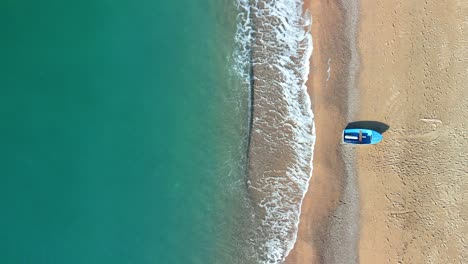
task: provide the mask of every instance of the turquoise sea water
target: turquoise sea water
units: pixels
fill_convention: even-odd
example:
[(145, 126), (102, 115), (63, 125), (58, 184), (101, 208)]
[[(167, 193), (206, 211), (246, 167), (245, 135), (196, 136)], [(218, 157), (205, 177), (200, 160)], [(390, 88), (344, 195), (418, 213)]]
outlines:
[(47, 0), (43, 1), (1, 1), (0, 6), (0, 195), (0, 263), (10, 264), (35, 263), (99, 264), (110, 263), (233, 263), (237, 250), (232, 236), (242, 207), (239, 197), (245, 180), (242, 161), (245, 153), (246, 96), (229, 72), (235, 26), (235, 13), (232, 1), (149, 1), (145, 0), (131, 1), (68, 1)]

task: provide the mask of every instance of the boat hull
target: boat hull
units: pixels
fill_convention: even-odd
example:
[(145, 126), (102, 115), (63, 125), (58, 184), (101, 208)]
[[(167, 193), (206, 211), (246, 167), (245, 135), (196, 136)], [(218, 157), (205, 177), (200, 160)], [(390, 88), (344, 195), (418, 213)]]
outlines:
[(380, 142), (383, 138), (382, 134), (381, 134), (376, 131), (368, 129), (352, 128), (354, 129), (345, 129), (343, 132), (343, 143), (347, 144), (368, 145), (376, 144)]

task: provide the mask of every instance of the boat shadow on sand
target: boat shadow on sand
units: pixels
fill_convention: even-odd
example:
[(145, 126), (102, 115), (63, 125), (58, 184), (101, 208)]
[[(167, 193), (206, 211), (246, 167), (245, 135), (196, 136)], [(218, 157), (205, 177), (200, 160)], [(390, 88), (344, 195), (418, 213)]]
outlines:
[(348, 123), (345, 129), (368, 129), (373, 130), (381, 134), (382, 134), (388, 130), (389, 128), (390, 127), (386, 124), (381, 122), (375, 121), (354, 121), (356, 122), (352, 122)]

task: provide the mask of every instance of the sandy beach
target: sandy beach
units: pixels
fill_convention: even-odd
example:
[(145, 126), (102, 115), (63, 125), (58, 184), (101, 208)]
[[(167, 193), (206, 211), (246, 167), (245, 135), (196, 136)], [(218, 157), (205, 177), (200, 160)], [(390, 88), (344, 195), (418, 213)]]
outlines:
[[(312, 0), (305, 5), (313, 15), (312, 31), (314, 44), (308, 88), (313, 102), (317, 134), (314, 156), (314, 169), (308, 192), (303, 203), (298, 239), (286, 262), (288, 263), (468, 263), (468, 242), (464, 237), (468, 232), (468, 170), (466, 164), (468, 160), (468, 140), (467, 136), (468, 104), (467, 73), (468, 61), (466, 18), (468, 14), (468, 3), (460, 1), (360, 1), (358, 19), (354, 38), (349, 26), (355, 18), (352, 8), (340, 5), (339, 1), (322, 1)], [(374, 146), (349, 147), (340, 144), (341, 131), (349, 121), (370, 120), (385, 123), (389, 128), (384, 134), (384, 142)], [(353, 62), (354, 55), (359, 55), (359, 64)]]
[(355, 89), (352, 76), (355, 69), (351, 63), (356, 55), (351, 48), (353, 39), (349, 31), (349, 26), (352, 22), (352, 10), (347, 9), (336, 1), (308, 1), (305, 9), (311, 12), (313, 19), (312, 30), (314, 49), (311, 61), (311, 69), (308, 85), (308, 91), (311, 96), (313, 111), (315, 115), (316, 134), (317, 138), (314, 151), (313, 172), (308, 191), (303, 202), (298, 238), (295, 247), (288, 257), (286, 263), (335, 263), (352, 259), (357, 260), (357, 249), (358, 213), (357, 180), (348, 178), (356, 175), (347, 172), (345, 156), (350, 155), (343, 149), (340, 141), (342, 130), (348, 122), (351, 104), (349, 97), (349, 89)]
[(367, 0), (362, 2), (359, 47), (362, 65), (360, 74), (361, 108), (359, 119), (364, 120), (378, 120), (390, 126), (385, 135), (385, 141), (374, 147), (358, 148), (358, 169), (361, 203), (361, 224), (359, 254), (361, 263), (468, 263), (468, 242), (464, 239), (468, 231), (468, 167), (468, 143), (467, 134), (468, 106), (467, 71), (468, 67), (467, 30), (468, 3), (460, 1), (383, 1), (379, 3)]

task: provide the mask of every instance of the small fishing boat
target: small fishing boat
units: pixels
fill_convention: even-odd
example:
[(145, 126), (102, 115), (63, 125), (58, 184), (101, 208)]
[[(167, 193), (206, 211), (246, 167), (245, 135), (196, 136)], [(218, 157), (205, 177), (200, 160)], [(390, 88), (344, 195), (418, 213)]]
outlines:
[(343, 143), (350, 144), (375, 144), (380, 142), (383, 138), (383, 136), (379, 133), (373, 130), (367, 129), (354, 128), (350, 129), (345, 129), (343, 133)]

